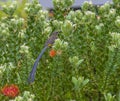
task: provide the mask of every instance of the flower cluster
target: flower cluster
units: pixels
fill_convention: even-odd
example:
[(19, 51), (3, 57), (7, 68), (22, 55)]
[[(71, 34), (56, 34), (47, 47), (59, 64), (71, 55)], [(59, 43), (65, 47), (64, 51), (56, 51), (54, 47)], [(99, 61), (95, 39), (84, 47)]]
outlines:
[(49, 54), (51, 56), (49, 57), (54, 57), (56, 55), (56, 51), (55, 50), (51, 50)]
[(60, 9), (62, 11), (71, 6), (74, 2), (74, 0), (53, 0), (53, 4), (56, 9)]
[(52, 21), (53, 26), (57, 29), (56, 30), (62, 29), (61, 28), (62, 24), (63, 26), (63, 21), (53, 20), (55, 21)]
[(66, 20), (62, 26), (61, 29), (65, 36), (68, 36), (71, 32), (72, 34), (73, 29), (73, 25), (72, 22), (71, 22), (68, 20)]
[(34, 101), (35, 96), (28, 91), (23, 91), (25, 92), (21, 95), (23, 96), (18, 96), (13, 100), (9, 100), (12, 101)]
[(1, 22), (0, 24), (1, 26), (0, 27), (0, 31), (1, 35), (0, 36), (4, 36), (5, 37), (9, 36), (9, 30), (8, 26), (4, 23)]
[(14, 18), (12, 19), (11, 20), (10, 24), (13, 25), (14, 29), (15, 27), (19, 27), (19, 28), (23, 26), (24, 22), (24, 19), (22, 18), (17, 19), (16, 17), (16, 19)]
[(114, 32), (110, 33), (111, 37), (112, 35), (112, 40), (114, 44), (115, 45), (120, 46), (120, 33)]
[(118, 28), (120, 28), (120, 16), (117, 16), (116, 19), (115, 23)]
[(13, 98), (17, 96), (19, 93), (19, 89), (17, 85), (13, 84), (9, 85), (5, 85), (2, 89), (1, 91), (3, 95)]
[(29, 53), (29, 47), (24, 44), (20, 47), (20, 51), (18, 52), (23, 53)]
[(53, 44), (53, 49), (58, 50), (66, 50), (68, 47), (68, 43), (63, 41), (59, 39), (56, 39), (54, 45)]
[(12, 16), (14, 13), (17, 7), (17, 2), (15, 1), (11, 4), (13, 5), (7, 6), (8, 5), (3, 5), (3, 7), (2, 7), (4, 12), (10, 16)]
[(40, 11), (42, 7), (41, 6), (37, 0), (33, 0), (31, 4), (30, 3), (26, 3), (26, 7), (23, 9), (25, 10), (27, 14), (34, 16), (35, 15), (39, 12), (39, 9)]
[(73, 67), (77, 68), (83, 61), (83, 59), (80, 59), (76, 56), (72, 57), (69, 58), (70, 63), (74, 66)]
[(108, 13), (110, 9), (110, 4), (109, 3), (105, 3), (105, 4), (101, 6), (99, 12), (100, 10), (101, 15), (102, 13), (103, 15)]
[(85, 11), (92, 10), (93, 6), (92, 2), (90, 1), (91, 2), (85, 1), (82, 6), (82, 9)]

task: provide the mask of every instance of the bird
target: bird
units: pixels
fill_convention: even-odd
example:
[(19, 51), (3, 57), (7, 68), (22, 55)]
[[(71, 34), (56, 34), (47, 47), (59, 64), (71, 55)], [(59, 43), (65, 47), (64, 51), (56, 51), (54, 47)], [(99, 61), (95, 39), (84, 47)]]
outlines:
[(35, 61), (29, 76), (28, 78), (28, 82), (31, 84), (33, 81), (34, 83), (35, 75), (36, 71), (38, 63), (39, 63), (39, 61), (46, 50), (48, 48), (52, 46), (57, 38), (58, 38), (58, 35), (60, 31), (54, 31), (50, 36), (46, 42), (45, 41), (44, 47), (37, 58), (36, 61)]

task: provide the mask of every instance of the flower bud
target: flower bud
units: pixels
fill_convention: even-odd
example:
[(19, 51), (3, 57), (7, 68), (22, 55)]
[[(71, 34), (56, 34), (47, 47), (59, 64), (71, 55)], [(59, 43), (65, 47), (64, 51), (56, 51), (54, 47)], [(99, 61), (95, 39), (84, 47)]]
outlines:
[(23, 97), (19, 96), (15, 98), (15, 101), (23, 101)]
[(53, 47), (55, 50), (66, 50), (68, 47), (68, 43), (60, 40), (61, 39), (56, 39), (54, 44)]
[(35, 95), (31, 94), (30, 96), (33, 100), (35, 97)]
[(9, 36), (9, 32), (8, 28), (6, 28), (2, 30), (2, 35), (5, 36)]
[(103, 27), (105, 26), (103, 25), (105, 24), (101, 23), (100, 24), (95, 26), (95, 28), (97, 32), (101, 32)]
[(61, 48), (62, 44), (62, 41), (60, 39), (56, 39), (54, 44), (53, 47), (54, 48), (57, 50)]
[(70, 62), (74, 67), (78, 67), (83, 61), (83, 59), (80, 60), (77, 56), (73, 56), (75, 57), (70, 57), (69, 60)]
[(115, 23), (115, 24), (119, 29), (120, 27), (120, 16), (117, 16)]
[(86, 11), (85, 14), (86, 19), (89, 19), (94, 20), (95, 18), (95, 13), (91, 11)]
[(20, 47), (20, 51), (18, 52), (23, 53), (29, 53), (29, 47), (24, 44)]
[(11, 69), (15, 68), (15, 67), (12, 62), (7, 63), (10, 65), (8, 67), (11, 71)]
[(82, 12), (80, 10), (76, 10), (75, 14), (78, 19), (82, 18), (83, 16)]
[(25, 37), (24, 31), (22, 30), (21, 30), (18, 35), (18, 37), (24, 39)]
[(114, 45), (120, 46), (120, 33), (113, 32), (109, 34), (112, 36), (113, 43), (114, 41)]
[(14, 9), (14, 5), (10, 5), (9, 8), (10, 9)]
[(61, 21), (55, 20), (52, 22), (53, 26), (57, 29), (60, 29), (63, 24), (63, 22)]
[(3, 28), (7, 27), (6, 26), (5, 23), (2, 23), (1, 26)]
[(24, 8), (24, 9), (27, 14), (29, 12), (29, 8), (27, 7)]
[(18, 26), (22, 26), (24, 23), (24, 19), (23, 18), (19, 18), (17, 21)]
[(110, 9), (109, 13), (109, 17), (115, 17), (116, 13), (116, 10), (114, 9)]
[(89, 8), (93, 7), (92, 2), (85, 1), (82, 6), (82, 10), (85, 11), (89, 10)]
[(108, 3), (106, 3), (100, 7), (100, 10), (101, 14), (104, 13), (108, 13), (110, 8), (110, 4)]
[(62, 45), (63, 49), (67, 49), (68, 47), (68, 42), (63, 42), (63, 47)]
[(3, 5), (2, 8), (5, 9), (8, 7), (5, 5)]
[(68, 18), (70, 18), (71, 19), (75, 17), (75, 12), (74, 11), (70, 11), (68, 14)]
[(36, 7), (36, 9), (40, 9), (39, 10), (43, 7), (39, 4), (37, 4)]
[(61, 29), (65, 36), (68, 36), (71, 32), (72, 34), (73, 26), (72, 22), (68, 21), (70, 20), (66, 20), (61, 28)]
[(47, 27), (47, 29), (46, 27), (43, 33), (45, 33), (47, 35), (52, 32), (52, 28), (51, 27)]
[(29, 96), (30, 94), (30, 92), (28, 91), (24, 91), (24, 96)]
[(106, 101), (113, 101), (115, 99), (115, 95), (113, 95), (110, 93), (105, 94), (107, 93), (104, 94), (105, 100)]

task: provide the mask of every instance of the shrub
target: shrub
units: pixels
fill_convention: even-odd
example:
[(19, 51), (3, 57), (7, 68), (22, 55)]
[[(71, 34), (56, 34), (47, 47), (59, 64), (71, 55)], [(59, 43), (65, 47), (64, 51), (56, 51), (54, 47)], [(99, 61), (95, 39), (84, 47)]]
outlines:
[[(14, 14), (17, 8), (17, 4), (14, 3), (7, 7), (3, 6), (3, 11), (7, 16), (2, 18), (0, 21), (0, 51), (1, 55), (0, 56), (0, 85), (1, 89), (6, 84), (17, 84), (20, 90), (20, 95), (13, 99), (7, 97), (1, 94), (0, 96), (0, 100), (10, 101), (20, 101), (24, 99), (24, 98), (28, 101), (28, 99), (38, 101), (88, 101), (120, 101), (120, 82), (119, 78), (120, 72), (120, 24), (120, 5), (119, 0), (114, 0), (113, 4), (106, 3), (99, 7), (97, 7), (88, 2), (84, 2), (80, 9), (75, 11), (69, 8), (75, 0), (53, 0), (54, 7), (53, 16), (49, 18), (49, 12), (41, 9), (42, 7), (37, 0), (33, 0), (33, 3), (26, 3), (24, 10), (25, 10), (27, 16), (22, 18)], [(40, 52), (44, 46), (45, 41), (47, 40), (50, 34), (55, 30), (60, 31), (59, 37), (55, 42), (52, 47), (47, 50), (40, 61), (37, 70), (35, 81), (32, 85), (28, 84), (27, 79), (35, 60)], [(55, 54), (51, 58), (50, 54), (51, 50), (54, 50)]]

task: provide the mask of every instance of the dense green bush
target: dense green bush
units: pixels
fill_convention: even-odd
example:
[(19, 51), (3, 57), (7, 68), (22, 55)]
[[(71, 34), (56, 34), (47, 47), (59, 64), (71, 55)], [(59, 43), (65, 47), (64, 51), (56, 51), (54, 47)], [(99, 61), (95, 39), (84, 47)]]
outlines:
[[(15, 84), (19, 86), (20, 92), (19, 96), (15, 98), (10, 98), (0, 94), (0, 100), (3, 101), (120, 101), (120, 82), (119, 78), (120, 74), (120, 5), (119, 0), (114, 0), (114, 3), (112, 4), (107, 3), (99, 7), (94, 6), (90, 3), (86, 2), (82, 5), (80, 10), (75, 11), (69, 8), (75, 0), (53, 0), (54, 8), (53, 15), (50, 19), (48, 11), (43, 11), (41, 6), (37, 0), (33, 0), (33, 3), (27, 3), (24, 9), (27, 15), (26, 19), (20, 17), (14, 14), (17, 8), (17, 4), (15, 2), (9, 6), (3, 6), (3, 12), (7, 15), (0, 20), (0, 70), (0, 86), (1, 90), (5, 84)], [(44, 46), (45, 41), (46, 41), (51, 33), (56, 30), (58, 31), (60, 30), (62, 31), (52, 47), (57, 53), (55, 57), (50, 57), (49, 53), (51, 48), (46, 51), (39, 63), (36, 75), (35, 82), (31, 85), (27, 83), (28, 76), (31, 70), (35, 60), (40, 52)]]

